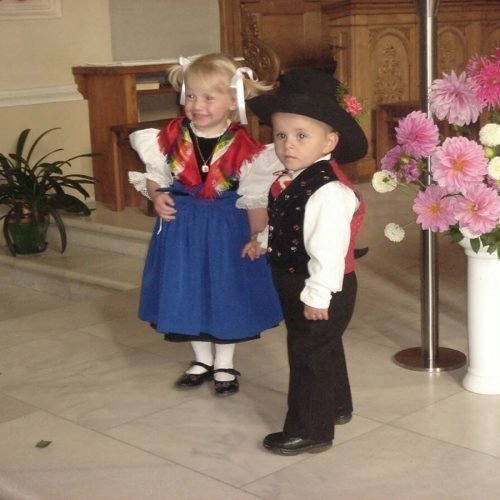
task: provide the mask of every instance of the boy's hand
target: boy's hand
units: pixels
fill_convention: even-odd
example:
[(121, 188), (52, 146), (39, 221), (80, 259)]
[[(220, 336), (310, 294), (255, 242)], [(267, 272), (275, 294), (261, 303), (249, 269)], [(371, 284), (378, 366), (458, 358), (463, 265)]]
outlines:
[(175, 203), (172, 197), (168, 193), (158, 192), (152, 196), (152, 200), (154, 208), (157, 214), (163, 219), (169, 222), (175, 219), (175, 215), (176, 211), (174, 207)]
[(304, 315), (306, 319), (311, 320), (328, 320), (328, 309), (320, 309), (316, 308), (306, 305), (304, 305)]
[(252, 238), (243, 248), (241, 255), (241, 257), (247, 257), (253, 261), (257, 259), (262, 255), (266, 254), (266, 249), (262, 247), (256, 238)]

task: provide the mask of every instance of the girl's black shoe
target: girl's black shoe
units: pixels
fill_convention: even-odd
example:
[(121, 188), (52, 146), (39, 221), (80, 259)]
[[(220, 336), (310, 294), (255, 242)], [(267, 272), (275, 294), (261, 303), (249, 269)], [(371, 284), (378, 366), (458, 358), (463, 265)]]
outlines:
[(214, 369), (212, 373), (223, 372), (228, 373), (234, 375), (234, 379), (229, 381), (218, 381), (214, 379), (214, 384), (215, 394), (219, 396), (225, 396), (237, 393), (239, 390), (239, 383), (237, 377), (242, 375), (237, 370), (231, 369), (222, 369)]
[(200, 374), (192, 374), (184, 373), (175, 383), (176, 386), (183, 389), (196, 387), (202, 384), (203, 382), (212, 380), (214, 371), (212, 366), (207, 365), (201, 362), (193, 361), (190, 366), (200, 366), (206, 369), (207, 371)]

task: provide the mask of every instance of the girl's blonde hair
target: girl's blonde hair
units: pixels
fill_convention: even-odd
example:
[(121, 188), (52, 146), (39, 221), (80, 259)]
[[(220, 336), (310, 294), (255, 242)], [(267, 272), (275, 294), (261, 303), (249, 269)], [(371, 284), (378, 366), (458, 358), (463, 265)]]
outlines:
[[(191, 63), (186, 69), (180, 64), (173, 66), (169, 72), (169, 81), (173, 88), (180, 92), (184, 81), (189, 77), (195, 79), (208, 87), (220, 92), (234, 92), (230, 85), (232, 79), (236, 72), (238, 66), (233, 59), (223, 54), (217, 53), (211, 53), (193, 58)], [(273, 86), (261, 81), (248, 78), (243, 72), (244, 98), (247, 99), (253, 97), (262, 92), (271, 90)], [(239, 121), (239, 114), (237, 109), (230, 116), (231, 121)]]

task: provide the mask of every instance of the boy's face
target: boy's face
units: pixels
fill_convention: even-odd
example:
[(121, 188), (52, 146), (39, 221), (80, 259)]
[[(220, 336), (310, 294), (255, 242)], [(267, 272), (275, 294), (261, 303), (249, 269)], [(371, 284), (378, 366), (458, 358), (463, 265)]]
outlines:
[(276, 154), (285, 167), (290, 170), (300, 170), (310, 166), (320, 158), (333, 151), (338, 141), (338, 135), (326, 124), (317, 120), (301, 115), (296, 114), (279, 112), (272, 115), (273, 133)]

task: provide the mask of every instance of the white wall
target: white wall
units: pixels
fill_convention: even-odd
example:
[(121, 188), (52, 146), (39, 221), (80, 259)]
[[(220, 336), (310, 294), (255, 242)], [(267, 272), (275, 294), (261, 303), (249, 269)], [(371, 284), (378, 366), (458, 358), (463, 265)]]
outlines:
[[(111, 36), (113, 56), (115, 60), (133, 60), (167, 58), (176, 58), (182, 55), (186, 56), (203, 53), (216, 52), (220, 51), (219, 9), (218, 0), (138, 0), (110, 0), (111, 24)], [(160, 96), (143, 96), (139, 102), (141, 122), (176, 115), (178, 111), (175, 94), (165, 94)]]
[[(62, 17), (25, 20), (14, 17), (0, 20), (0, 29), (4, 45), (0, 54), (0, 151), (5, 154), (12, 152), (19, 133), (26, 128), (32, 129), (32, 138), (48, 128), (61, 127), (60, 131), (52, 132), (40, 146), (40, 152), (52, 150), (56, 147), (64, 148), (61, 158), (90, 151), (90, 142), (87, 104), (76, 90), (71, 68), (86, 61), (108, 61), (111, 57), (110, 25), (108, 0), (61, 0)], [(83, 160), (74, 166), (71, 172), (92, 173), (90, 160)], [(22, 4), (30, 4), (28, 0)]]
[(219, 51), (220, 45), (218, 0), (110, 0), (112, 43), (113, 57), (118, 60), (173, 57)]

